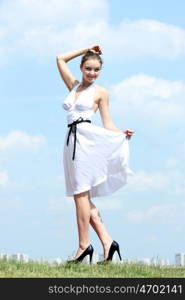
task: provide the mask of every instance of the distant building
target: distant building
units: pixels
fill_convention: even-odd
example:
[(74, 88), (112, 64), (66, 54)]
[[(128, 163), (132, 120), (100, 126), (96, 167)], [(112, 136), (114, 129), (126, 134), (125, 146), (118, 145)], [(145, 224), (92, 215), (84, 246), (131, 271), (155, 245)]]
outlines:
[(2, 259), (8, 260), (7, 261), (11, 259), (11, 255), (9, 254), (2, 254)]
[(21, 253), (13, 254), (8, 254), (0, 253), (0, 259), (4, 259), (8, 261), (9, 260), (15, 260), (21, 262), (25, 262), (26, 264), (29, 260), (29, 258), (27, 254), (19, 254)]
[(156, 257), (158, 258), (146, 258), (130, 259), (125, 259), (124, 258), (123, 263), (134, 264), (148, 265), (149, 267), (150, 265), (157, 266), (168, 266), (169, 264), (169, 260), (165, 258), (160, 258)]
[(138, 262), (139, 264), (150, 265), (151, 265), (151, 259), (149, 258), (141, 258), (143, 259), (139, 259)]
[(18, 254), (13, 254), (11, 255), (11, 259), (21, 262), (27, 263), (29, 260), (29, 258), (27, 254), (26, 254), (16, 253)]
[(169, 263), (169, 259), (156, 257), (155, 259), (155, 257), (151, 259), (151, 265), (158, 266), (167, 266), (171, 263)]
[(183, 253), (178, 253), (176, 254), (175, 255), (175, 265), (180, 266), (185, 266), (185, 254)]
[[(74, 259), (75, 255), (75, 251), (70, 255), (69, 255), (67, 259), (58, 258), (50, 259), (41, 258), (39, 259), (30, 259), (28, 255), (26, 254), (18, 253), (14, 254), (0, 253), (0, 259), (9, 260), (14, 260), (20, 262), (28, 263), (29, 262), (48, 263), (52, 265), (58, 265), (65, 264), (67, 260), (71, 260)], [(137, 264), (159, 266), (170, 266), (169, 259), (163, 258), (159, 258), (158, 256), (151, 258), (141, 258), (133, 259), (125, 258), (120, 261), (119, 256), (115, 253), (112, 260), (112, 263), (131, 264)], [(185, 266), (185, 253), (179, 253), (175, 254), (175, 265), (178, 266)], [(104, 259), (104, 255), (102, 254), (93, 253), (92, 262), (92, 264), (96, 264), (99, 261), (103, 261)], [(85, 263), (89, 264), (89, 256), (86, 256), (83, 261), (83, 263)]]
[(64, 263), (63, 259), (59, 258), (53, 258), (55, 259), (51, 259), (47, 260), (47, 264), (48, 262), (49, 264), (58, 266), (63, 264)]
[(5, 254), (4, 253), (0, 253), (0, 259), (3, 259)]

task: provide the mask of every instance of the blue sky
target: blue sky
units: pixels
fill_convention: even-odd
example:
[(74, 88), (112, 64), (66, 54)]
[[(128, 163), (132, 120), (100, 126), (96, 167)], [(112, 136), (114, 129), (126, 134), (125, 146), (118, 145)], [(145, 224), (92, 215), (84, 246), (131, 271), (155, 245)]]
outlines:
[[(107, 88), (110, 94), (110, 113), (115, 124), (119, 129), (130, 128), (137, 131), (130, 143), (130, 167), (136, 173), (126, 187), (107, 197), (94, 198), (94, 202), (100, 210), (104, 222), (113, 238), (118, 241), (124, 258), (140, 258), (158, 256), (168, 258), (172, 264), (176, 253), (185, 251), (184, 233), (185, 227), (185, 185), (184, 174), (185, 144), (184, 140), (185, 90), (185, 5), (183, 0), (171, 1), (106, 1), (64, 0), (39, 1), (19, 0), (11, 1), (7, 0), (0, 3), (0, 69), (0, 102), (1, 106), (0, 115), (1, 122), (0, 137), (0, 253), (27, 253), (33, 258), (49, 258), (60, 257), (65, 258), (77, 248), (78, 240), (73, 199), (65, 196), (64, 176), (62, 162), (63, 143), (66, 131), (66, 113), (62, 108), (63, 101), (68, 92), (59, 76), (56, 66), (56, 55), (62, 52), (98, 44), (102, 45), (104, 65), (98, 83)], [(80, 57), (68, 63), (76, 78), (81, 79), (79, 65)], [(94, 232), (90, 229), (91, 241), (97, 253), (103, 252), (100, 243)], [(102, 126), (100, 115), (98, 111), (93, 119), (95, 124)]]

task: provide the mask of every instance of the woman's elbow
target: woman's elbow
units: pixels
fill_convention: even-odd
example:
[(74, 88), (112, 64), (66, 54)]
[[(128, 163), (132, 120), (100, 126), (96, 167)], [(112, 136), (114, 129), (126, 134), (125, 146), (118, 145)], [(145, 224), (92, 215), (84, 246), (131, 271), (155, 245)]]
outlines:
[(64, 59), (62, 55), (57, 55), (56, 58), (57, 63), (58, 62), (63, 60), (64, 62)]

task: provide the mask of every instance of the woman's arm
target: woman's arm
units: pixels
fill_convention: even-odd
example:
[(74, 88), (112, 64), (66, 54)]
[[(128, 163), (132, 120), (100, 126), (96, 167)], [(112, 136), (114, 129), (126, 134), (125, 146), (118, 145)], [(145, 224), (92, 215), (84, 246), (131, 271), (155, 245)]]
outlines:
[(101, 88), (101, 97), (99, 103), (99, 109), (103, 125), (104, 125), (104, 128), (115, 131), (120, 132), (122, 132), (122, 130), (119, 130), (114, 124), (111, 118), (109, 111), (109, 101), (108, 94), (106, 90), (107, 89)]
[(67, 65), (67, 62), (79, 56), (84, 54), (89, 50), (93, 50), (98, 53), (100, 54), (102, 53), (101, 49), (99, 45), (94, 45), (87, 48), (84, 48), (72, 51), (65, 53), (59, 54), (56, 59), (57, 59), (57, 63), (58, 69), (62, 78), (64, 82), (70, 91), (78, 82), (79, 82), (71, 72)]
[(75, 77), (71, 72), (67, 65), (67, 62), (74, 58), (84, 54), (90, 49), (88, 48), (82, 48), (84, 49), (75, 50), (70, 52), (59, 54), (56, 59), (59, 72), (64, 82), (70, 91), (74, 86), (74, 85), (78, 83), (78, 81)]
[(101, 90), (101, 94), (99, 104), (99, 109), (102, 121), (105, 128), (113, 131), (125, 133), (127, 138), (129, 139), (131, 138), (134, 131), (129, 129), (121, 130), (118, 129), (114, 124), (111, 118), (109, 111), (109, 101), (108, 94), (106, 90), (107, 89), (102, 88)]

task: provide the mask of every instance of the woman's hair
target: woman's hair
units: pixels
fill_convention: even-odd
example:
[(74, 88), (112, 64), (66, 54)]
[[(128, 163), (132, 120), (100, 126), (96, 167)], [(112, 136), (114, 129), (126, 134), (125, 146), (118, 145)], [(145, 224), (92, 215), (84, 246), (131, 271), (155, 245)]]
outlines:
[(90, 50), (88, 50), (82, 57), (81, 62), (81, 66), (89, 59), (97, 59), (100, 63), (102, 67), (103, 62), (102, 58), (100, 56), (97, 52)]

